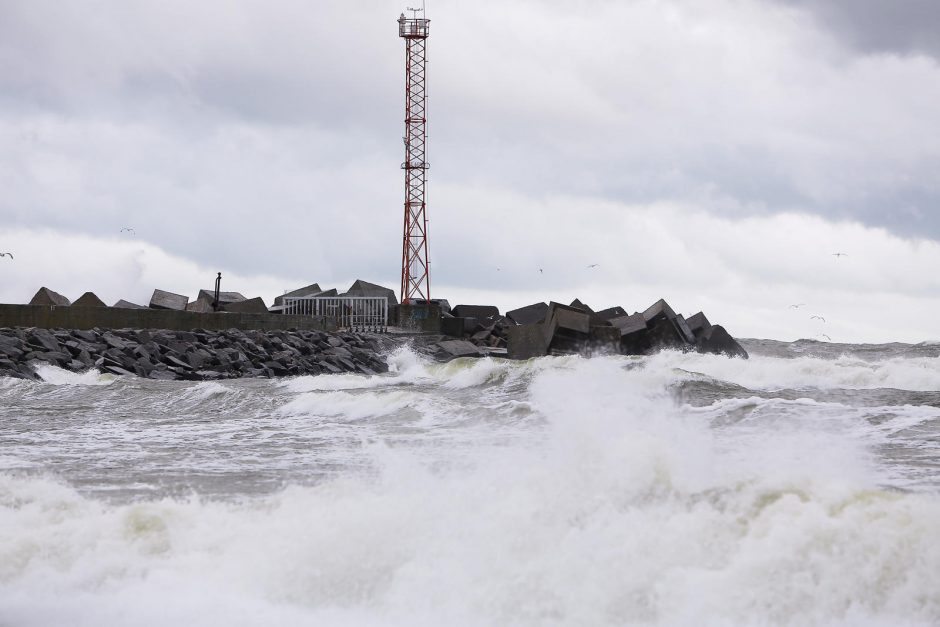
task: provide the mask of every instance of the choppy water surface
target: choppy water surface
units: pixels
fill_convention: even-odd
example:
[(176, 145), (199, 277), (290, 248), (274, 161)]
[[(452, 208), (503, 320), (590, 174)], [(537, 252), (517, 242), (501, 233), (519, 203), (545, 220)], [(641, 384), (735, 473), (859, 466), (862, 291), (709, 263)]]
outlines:
[(0, 626), (13, 625), (711, 625), (940, 625), (940, 345), (855, 346), (751, 341), (749, 361), (668, 352), (648, 358), (547, 358), (521, 363), (487, 359), (430, 364), (405, 349), (392, 356), (393, 373), (373, 377), (350, 375), (197, 383), (163, 382), (45, 369), (45, 383), (0, 379)]

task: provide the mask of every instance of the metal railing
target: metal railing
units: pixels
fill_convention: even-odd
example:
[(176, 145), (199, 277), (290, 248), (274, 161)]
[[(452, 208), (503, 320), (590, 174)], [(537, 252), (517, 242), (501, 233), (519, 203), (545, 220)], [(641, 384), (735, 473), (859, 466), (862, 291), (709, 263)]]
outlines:
[(293, 315), (321, 316), (334, 319), (341, 330), (364, 332), (386, 333), (388, 325), (388, 301), (386, 297), (341, 297), (284, 297), (284, 314)]

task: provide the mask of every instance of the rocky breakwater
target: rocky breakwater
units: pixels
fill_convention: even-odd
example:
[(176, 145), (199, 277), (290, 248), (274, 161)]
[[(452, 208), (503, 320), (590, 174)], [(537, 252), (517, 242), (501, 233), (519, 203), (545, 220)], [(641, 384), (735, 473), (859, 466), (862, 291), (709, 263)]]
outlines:
[(388, 371), (388, 366), (381, 355), (383, 349), (378, 338), (351, 333), (331, 333), (312, 331), (241, 331), (233, 329), (224, 331), (110, 330), (51, 330), (32, 328), (0, 329), (0, 376), (37, 379), (36, 366), (44, 363), (77, 372), (94, 368), (106, 373), (166, 380), (207, 380), (257, 376), (266, 377), (356, 372), (370, 375)]

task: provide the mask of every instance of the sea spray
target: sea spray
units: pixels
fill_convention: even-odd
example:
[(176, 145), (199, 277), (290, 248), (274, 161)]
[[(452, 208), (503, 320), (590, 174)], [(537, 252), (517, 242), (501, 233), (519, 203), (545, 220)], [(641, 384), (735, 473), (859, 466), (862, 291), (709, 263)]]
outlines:
[[(285, 624), (520, 625), (931, 625), (940, 621), (940, 490), (936, 469), (908, 463), (903, 451), (931, 452), (936, 460), (937, 407), (910, 404), (922, 391), (877, 390), (894, 403), (854, 405), (839, 363), (816, 367), (815, 393), (837, 395), (839, 403), (780, 393), (806, 377), (800, 360), (771, 358), (754, 381), (711, 357), (671, 353), (649, 358), (549, 358), (520, 363), (486, 360), (441, 366), (405, 353), (390, 374), (191, 384), (153, 381), (104, 386), (29, 384), (3, 389), (12, 404), (1, 409), (7, 469), (0, 472), (0, 624), (41, 625)], [(165, 421), (178, 398), (184, 414)], [(217, 411), (228, 395), (238, 399), (229, 409)], [(895, 356), (873, 365), (891, 371)]]

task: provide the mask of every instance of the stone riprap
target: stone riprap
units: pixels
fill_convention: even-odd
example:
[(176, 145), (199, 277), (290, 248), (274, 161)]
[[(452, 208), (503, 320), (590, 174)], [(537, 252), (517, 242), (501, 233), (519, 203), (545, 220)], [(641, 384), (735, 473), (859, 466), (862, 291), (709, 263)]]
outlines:
[(36, 366), (45, 362), (77, 373), (94, 367), (102, 372), (165, 380), (211, 380), (253, 376), (269, 377), (293, 375), (311, 375), (344, 372), (370, 374), (386, 372), (388, 367), (383, 357), (379, 338), (351, 333), (332, 333), (316, 331), (243, 331), (232, 329), (224, 331), (110, 330), (50, 330), (35, 328), (2, 328), (0, 332), (0, 376), (37, 379)]

